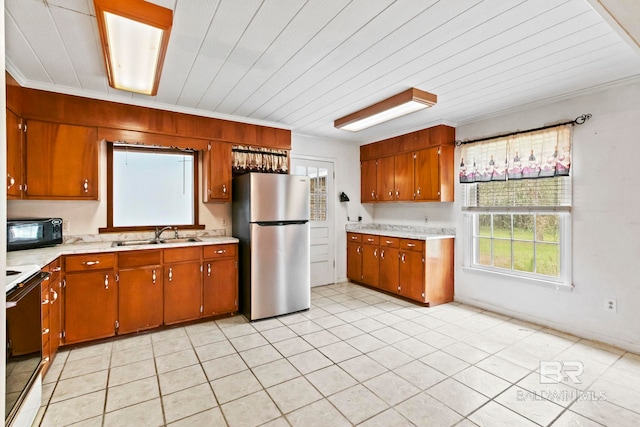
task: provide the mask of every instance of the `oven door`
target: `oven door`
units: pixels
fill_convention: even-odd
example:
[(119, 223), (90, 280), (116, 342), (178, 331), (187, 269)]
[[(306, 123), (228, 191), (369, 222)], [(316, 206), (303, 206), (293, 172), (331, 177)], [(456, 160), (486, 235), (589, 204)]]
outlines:
[(9, 425), (19, 412), (21, 404), (27, 395), (32, 385), (37, 379), (42, 368), (41, 287), (41, 283), (50, 273), (38, 272), (28, 280), (8, 293), (6, 297), (6, 377), (5, 411), (5, 424)]

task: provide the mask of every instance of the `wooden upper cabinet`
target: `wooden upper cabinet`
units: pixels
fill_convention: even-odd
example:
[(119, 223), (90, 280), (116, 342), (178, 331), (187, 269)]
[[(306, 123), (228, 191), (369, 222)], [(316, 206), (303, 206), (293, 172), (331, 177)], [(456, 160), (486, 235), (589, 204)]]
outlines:
[(394, 195), (396, 201), (414, 201), (414, 153), (410, 152), (409, 153), (405, 153), (394, 156), (394, 174), (395, 190)]
[(395, 167), (394, 156), (389, 157), (384, 157), (377, 160), (377, 201), (395, 201)]
[(453, 201), (453, 147), (448, 147), (434, 147), (422, 150), (416, 152), (415, 165), (415, 199), (418, 201)]
[(377, 200), (377, 171), (376, 160), (361, 161), (361, 202), (373, 202)]
[(207, 170), (206, 174), (207, 180), (205, 187), (204, 202), (231, 202), (232, 160), (232, 143), (217, 141), (212, 141), (210, 144), (211, 148), (208, 152), (206, 163)]
[(22, 141), (23, 133), (20, 118), (10, 110), (6, 110), (7, 142), (7, 199), (17, 199), (22, 196), (23, 180), (23, 148)]
[(93, 127), (77, 126), (31, 120), (26, 123), (27, 127), (25, 148), (26, 170), (26, 186), (25, 197), (31, 199), (79, 199), (98, 200), (98, 160), (99, 144), (97, 140), (97, 129)]

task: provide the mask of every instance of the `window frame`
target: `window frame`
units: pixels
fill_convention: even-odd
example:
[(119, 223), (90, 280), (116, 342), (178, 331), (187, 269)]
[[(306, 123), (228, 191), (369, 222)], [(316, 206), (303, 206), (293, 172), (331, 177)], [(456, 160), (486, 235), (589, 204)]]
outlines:
[[(526, 211), (505, 208), (501, 210), (493, 209), (488, 210), (476, 209), (465, 211), (465, 243), (464, 264), (463, 268), (468, 271), (479, 272), (511, 278), (516, 278), (528, 283), (550, 287), (560, 290), (569, 290), (573, 289), (571, 266), (572, 237), (571, 232), (571, 215), (569, 211), (551, 211), (547, 209), (538, 209), (532, 207)], [(559, 235), (558, 243), (559, 247), (560, 273), (558, 277), (523, 271), (492, 266), (476, 263), (477, 242), (480, 237), (476, 232), (476, 228), (479, 221), (479, 216), (486, 214), (500, 215), (537, 214), (544, 215), (557, 214), (559, 219)], [(512, 234), (510, 242), (518, 241)], [(513, 231), (513, 219), (511, 223)], [(493, 236), (489, 237), (493, 240)]]
[[(181, 229), (203, 230), (205, 226), (199, 224), (199, 175), (200, 153), (197, 149), (192, 151), (194, 163), (193, 192), (194, 190), (193, 205), (193, 213), (194, 215), (192, 224), (166, 224), (131, 226), (114, 226), (113, 217), (113, 159), (114, 145), (120, 142), (106, 141), (107, 145), (107, 226), (99, 229), (99, 233), (127, 232), (138, 231), (155, 231), (156, 226), (163, 227), (169, 226)], [(177, 148), (171, 148), (130, 144), (127, 150), (135, 150), (147, 152), (154, 150), (161, 150), (165, 152), (183, 153), (184, 151)]]

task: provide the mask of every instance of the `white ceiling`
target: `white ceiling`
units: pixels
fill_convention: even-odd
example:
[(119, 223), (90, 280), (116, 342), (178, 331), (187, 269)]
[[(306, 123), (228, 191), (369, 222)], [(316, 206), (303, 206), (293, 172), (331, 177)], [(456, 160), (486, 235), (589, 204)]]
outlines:
[[(640, 75), (640, 48), (633, 37), (640, 14), (639, 2), (627, 0), (202, 0), (158, 0), (152, 1), (174, 10), (174, 23), (157, 97), (151, 97), (114, 90), (107, 85), (92, 0), (5, 0), (6, 68), (23, 86), (96, 98), (290, 128), (297, 133), (336, 139), (369, 142), (442, 123), (454, 126), (531, 103), (573, 94)], [(334, 129), (332, 121), (411, 87), (438, 94), (437, 106), (357, 133)], [(621, 20), (610, 19), (613, 10), (636, 26), (629, 31), (621, 31)]]

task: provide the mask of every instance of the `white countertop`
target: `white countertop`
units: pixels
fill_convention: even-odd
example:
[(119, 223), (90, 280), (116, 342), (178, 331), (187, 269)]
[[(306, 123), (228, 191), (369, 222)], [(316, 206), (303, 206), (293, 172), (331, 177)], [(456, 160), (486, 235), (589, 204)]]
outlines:
[(361, 228), (356, 230), (348, 230), (348, 232), (351, 232), (367, 234), (382, 236), (394, 237), (421, 240), (433, 240), (455, 238), (455, 235), (451, 234), (439, 234), (423, 233), (407, 231), (387, 230)]
[(114, 252), (151, 249), (161, 249), (188, 246), (201, 246), (215, 244), (219, 244), (238, 243), (238, 239), (233, 237), (197, 237), (202, 241), (198, 242), (168, 243), (128, 246), (112, 246), (113, 241), (88, 242), (63, 244), (52, 247), (18, 251), (7, 252), (7, 269), (14, 265), (33, 264), (43, 267), (45, 266), (60, 256), (67, 255), (89, 253)]
[(442, 228), (421, 226), (409, 225), (400, 225), (373, 223), (365, 224), (360, 223), (356, 224), (347, 224), (345, 228), (347, 232), (351, 232), (384, 236), (423, 240), (433, 240), (455, 238), (456, 228)]

